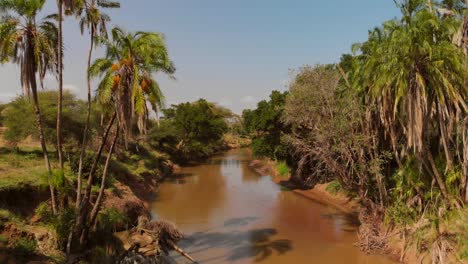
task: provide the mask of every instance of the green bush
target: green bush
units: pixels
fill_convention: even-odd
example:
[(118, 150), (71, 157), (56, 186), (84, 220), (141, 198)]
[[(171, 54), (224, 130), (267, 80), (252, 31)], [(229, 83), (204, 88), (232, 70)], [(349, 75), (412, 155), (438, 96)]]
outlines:
[(42, 202), (37, 206), (35, 210), (35, 214), (41, 218), (44, 222), (50, 222), (53, 216), (53, 215), (50, 209), (50, 205), (46, 202)]
[(13, 248), (16, 254), (18, 254), (20, 256), (27, 256), (32, 255), (35, 253), (37, 246), (37, 241), (33, 239), (22, 238), (18, 238), (20, 239), (16, 240), (13, 246)]
[(9, 242), (7, 241), (9, 241), (7, 237), (0, 235), (0, 243), (4, 243), (5, 244)]
[(56, 233), (60, 249), (66, 248), (65, 247), (68, 237), (70, 231), (72, 226), (71, 224), (75, 218), (75, 213), (74, 208), (67, 207), (60, 211), (59, 214), (55, 215), (51, 212), (50, 206), (47, 202), (43, 202), (36, 207), (35, 213), (42, 218), (42, 222), (51, 227)]
[[(89, 153), (87, 152), (84, 157), (83, 161), (82, 174), (84, 178), (87, 178), (95, 161), (96, 155), (95, 153)], [(77, 174), (79, 169), (79, 164), (80, 152), (74, 152), (69, 155), (70, 164), (70, 169), (72, 173)], [(103, 171), (103, 167), (102, 160), (98, 164), (96, 170), (93, 184), (99, 184), (101, 181), (101, 179)]]
[(336, 180), (329, 182), (328, 185), (326, 187), (326, 191), (332, 194), (338, 194), (342, 189), (342, 187), (340, 183)]
[(279, 174), (280, 176), (284, 177), (289, 175), (290, 173), (290, 169), (286, 162), (282, 161), (277, 161), (276, 164), (276, 170)]
[(124, 214), (119, 211), (115, 208), (105, 208), (107, 209), (101, 211), (98, 216), (98, 227), (101, 232), (116, 232), (117, 228), (117, 227), (122, 226), (127, 227), (130, 223), (130, 221), (128, 217)]

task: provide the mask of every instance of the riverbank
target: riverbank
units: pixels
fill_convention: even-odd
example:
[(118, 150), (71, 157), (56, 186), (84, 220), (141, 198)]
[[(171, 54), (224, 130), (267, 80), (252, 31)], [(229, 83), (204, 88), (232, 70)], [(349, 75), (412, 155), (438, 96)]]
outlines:
[[(318, 184), (312, 189), (307, 189), (301, 188), (298, 184), (291, 181), (291, 175), (280, 171), (282, 166), (270, 159), (263, 159), (261, 160), (254, 160), (249, 163), (249, 167), (255, 171), (260, 175), (265, 176), (270, 176), (274, 182), (284, 187), (289, 189), (293, 192), (306, 198), (325, 205), (333, 207), (344, 213), (352, 216), (357, 219), (362, 208), (358, 199), (357, 198), (345, 193), (341, 188), (337, 188), (335, 183), (333, 182)], [(402, 251), (402, 243), (398, 240), (392, 240), (385, 251), (376, 253), (387, 255), (392, 260), (405, 263), (412, 263), (418, 260), (418, 256), (416, 251), (407, 251), (403, 256)], [(397, 232), (395, 230), (388, 236), (394, 236)]]
[[(421, 221), (414, 224), (407, 224), (396, 226), (383, 223), (380, 227), (381, 240), (385, 244), (375, 253), (387, 255), (391, 259), (403, 263), (431, 263), (434, 257), (430, 255), (429, 248), (424, 248), (427, 239), (431, 236), (437, 235), (430, 228), (429, 221)], [(345, 193), (346, 192), (337, 187), (335, 182), (321, 184), (317, 184), (313, 189), (304, 189), (292, 181), (289, 174), (284, 175), (284, 171), (279, 163), (268, 159), (254, 160), (249, 163), (249, 167), (261, 175), (265, 175), (271, 176), (274, 182), (292, 191), (297, 194), (320, 203), (331, 206), (347, 214), (355, 215), (356, 219), (364, 208), (357, 198)], [(449, 263), (464, 263), (462, 258), (466, 252), (468, 242), (466, 232), (468, 229), (468, 208), (460, 209), (456, 215), (448, 219), (440, 219), (439, 228), (440, 232), (445, 239), (433, 244), (431, 250), (445, 255), (447, 251), (454, 253), (443, 256), (449, 260)], [(374, 252), (366, 250), (367, 253)], [(457, 251), (462, 253), (455, 254)]]
[[(22, 147), (20, 151), (2, 147), (0, 151), (0, 221), (0, 263), (13, 263), (29, 261), (40, 261), (39, 263), (59, 262), (64, 259), (63, 248), (64, 235), (61, 230), (64, 226), (57, 220), (50, 221), (42, 208), (47, 208), (49, 194), (40, 152), (34, 148), (28, 148)], [(171, 174), (176, 166), (163, 154), (141, 145), (137, 153), (122, 151), (118, 153), (110, 165), (109, 180), (106, 186), (103, 207), (99, 217), (103, 219), (101, 227), (112, 232), (122, 230), (135, 225), (139, 216), (151, 216), (150, 206), (159, 185), (163, 178)], [(65, 204), (72, 204), (74, 195), (71, 191), (67, 199), (63, 200)], [(97, 243), (91, 255), (99, 251), (108, 254)], [(66, 182), (73, 183), (73, 173), (66, 173)], [(96, 195), (98, 189), (93, 187), (92, 196)]]
[(290, 174), (285, 175), (279, 172), (277, 162), (270, 160), (254, 160), (248, 164), (254, 171), (263, 176), (267, 175), (271, 176), (274, 182), (286, 188), (291, 189), (291, 191), (307, 198), (323, 204), (330, 205), (345, 213), (356, 214), (359, 212), (359, 202), (354, 198), (345, 194), (345, 193), (339, 190), (333, 193), (326, 190), (330, 188), (330, 183), (322, 184), (318, 184), (312, 189), (302, 189), (295, 183), (290, 181)]

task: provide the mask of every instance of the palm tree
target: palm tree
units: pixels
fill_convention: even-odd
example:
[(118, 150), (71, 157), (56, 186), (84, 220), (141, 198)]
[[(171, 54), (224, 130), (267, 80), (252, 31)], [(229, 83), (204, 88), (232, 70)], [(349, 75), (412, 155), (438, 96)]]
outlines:
[(45, 0), (5, 0), (0, 2), (0, 14), (2, 14), (0, 21), (0, 61), (3, 63), (9, 61), (20, 65), (21, 83), (25, 93), (32, 96), (36, 118), (37, 126), (39, 130), (40, 142), (49, 179), (52, 207), (53, 212), (56, 213), (56, 201), (53, 187), (51, 183), (52, 171), (45, 141), (41, 111), (38, 101), (36, 73), (43, 77), (46, 71), (56, 68), (55, 62), (57, 51), (54, 47), (57, 39), (57, 29), (54, 23), (46, 19), (37, 25), (36, 20), (36, 16), (44, 6)]
[(461, 124), (460, 119), (467, 111), (466, 99), (467, 91), (465, 80), (467, 72), (465, 59), (461, 52), (452, 42), (452, 37), (459, 25), (455, 19), (447, 18), (443, 19), (424, 7), (424, 1), (418, 0), (407, 0), (400, 7), (404, 17), (400, 20), (393, 20), (385, 23), (383, 27), (371, 33), (379, 35), (379, 38), (371, 38), (372, 43), (363, 44), (365, 56), (361, 71), (363, 87), (367, 87), (372, 101), (377, 107), (383, 124), (389, 131), (404, 134), (408, 151), (412, 151), (419, 159), (428, 172), (434, 177), (443, 196), (447, 199), (449, 195), (442, 177), (434, 161), (433, 152), (430, 148), (430, 130), (433, 125), (443, 148), (448, 171), (453, 169), (454, 159), (452, 148), (454, 129), (457, 125)]
[(98, 1), (94, 0), (83, 1), (76, 10), (76, 14), (82, 16), (79, 23), (80, 25), (81, 34), (84, 34), (85, 30), (88, 29), (90, 36), (90, 45), (88, 53), (87, 66), (87, 100), (88, 104), (86, 122), (84, 130), (80, 154), (79, 165), (77, 180), (77, 189), (76, 208), (79, 208), (81, 197), (81, 186), (83, 166), (83, 160), (85, 155), (91, 112), (91, 78), (89, 72), (91, 65), (92, 54), (94, 47), (95, 39), (96, 35), (102, 38), (107, 38), (107, 24), (110, 20), (109, 16), (101, 11), (100, 9), (107, 8), (120, 8), (120, 3), (111, 1), (103, 0)]
[[(87, 110), (86, 121), (83, 133), (82, 143), (80, 153), (77, 180), (76, 200), (75, 207), (78, 216), (78, 214), (82, 207), (82, 185), (83, 163), (85, 156), (90, 123), (92, 97), (91, 94), (91, 79), (89, 71), (91, 65), (92, 53), (94, 49), (95, 41), (96, 36), (103, 38), (107, 38), (107, 24), (110, 20), (109, 16), (101, 11), (101, 9), (108, 8), (120, 8), (120, 3), (115, 1), (101, 0), (76, 0), (76, 7), (74, 11), (76, 16), (81, 18), (80, 19), (79, 23), (81, 34), (84, 34), (86, 29), (89, 31), (90, 37), (90, 45), (88, 53), (87, 66)], [(67, 254), (69, 254), (71, 249), (71, 240), (73, 236), (74, 228), (72, 228), (67, 243)], [(110, 153), (112, 153), (114, 148), (115, 143), (113, 143)], [(107, 175), (107, 169), (103, 174)], [(106, 167), (108, 166), (108, 162), (106, 162)]]
[(58, 100), (56, 129), (57, 145), (57, 149), (59, 164), (60, 168), (63, 169), (64, 161), (63, 157), (62, 136), (62, 117), (63, 85), (63, 29), (63, 12), (64, 8), (67, 10), (72, 10), (74, 6), (74, 0), (57, 0), (58, 17), (58, 32), (57, 45), (58, 49), (57, 64), (57, 69), (59, 89), (59, 93)]
[(106, 177), (108, 164), (115, 146), (119, 131), (123, 132), (125, 142), (132, 137), (131, 131), (136, 123), (141, 133), (145, 132), (146, 120), (150, 114), (146, 105), (148, 101), (152, 106), (154, 111), (158, 111), (164, 99), (156, 80), (150, 75), (159, 72), (164, 72), (170, 75), (174, 73), (175, 69), (169, 57), (163, 38), (160, 34), (147, 32), (127, 33), (119, 28), (113, 28), (112, 33), (112, 40), (100, 37), (98, 41), (106, 46), (106, 57), (96, 60), (90, 68), (89, 73), (91, 77), (101, 76), (102, 80), (99, 85), (97, 97), (100, 104), (105, 105), (111, 105), (114, 110), (102, 139), (97, 155), (88, 177), (87, 185), (80, 203), (74, 233), (80, 240), (80, 245), (85, 245), (88, 236), (89, 230), (95, 221), (101, 205), (105, 181), (102, 181), (97, 200), (92, 209), (90, 198), (92, 184), (95, 177), (96, 169), (111, 129), (117, 119), (115, 135), (107, 160), (104, 171)]
[(173, 64), (169, 59), (168, 52), (161, 34), (146, 32), (129, 33), (117, 27), (112, 30), (112, 41), (105, 39), (100, 39), (103, 44), (107, 47), (106, 57), (96, 60), (90, 70), (90, 74), (94, 77), (100, 76), (102, 79), (98, 88), (98, 96), (101, 103), (105, 104), (111, 102), (115, 102), (115, 106), (122, 129), (125, 141), (132, 138), (132, 128), (136, 125), (141, 133), (146, 133), (146, 121), (149, 113), (146, 102), (149, 102), (154, 111), (157, 113), (162, 106), (164, 98), (157, 82), (151, 74), (162, 72), (172, 76), (175, 70)]

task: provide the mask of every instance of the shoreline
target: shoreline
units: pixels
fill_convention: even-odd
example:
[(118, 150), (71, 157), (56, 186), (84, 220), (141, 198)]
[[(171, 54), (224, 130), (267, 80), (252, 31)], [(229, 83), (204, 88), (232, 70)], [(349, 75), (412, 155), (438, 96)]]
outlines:
[[(289, 189), (296, 194), (313, 201), (327, 206), (331, 206), (336, 209), (345, 214), (349, 214), (358, 217), (361, 207), (358, 200), (354, 198), (346, 196), (343, 192), (339, 192), (336, 194), (329, 193), (326, 189), (329, 183), (322, 184), (318, 184), (312, 189), (301, 189), (290, 182), (290, 174), (286, 177), (280, 175), (277, 171), (273, 160), (262, 160), (254, 159), (247, 165), (258, 174), (262, 176), (267, 176), (271, 177), (273, 182), (279, 185)], [(413, 250), (402, 251), (403, 246), (401, 241), (389, 240), (388, 243), (388, 250), (385, 252), (377, 252), (374, 254), (379, 254), (387, 257), (397, 263), (412, 263), (416, 262), (421, 263), (421, 257)], [(397, 234), (397, 230), (393, 230), (389, 235), (390, 238)]]

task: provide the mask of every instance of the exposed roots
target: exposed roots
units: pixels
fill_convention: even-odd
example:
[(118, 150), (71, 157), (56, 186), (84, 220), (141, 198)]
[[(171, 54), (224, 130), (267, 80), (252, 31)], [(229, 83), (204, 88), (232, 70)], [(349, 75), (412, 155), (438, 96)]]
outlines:
[(361, 223), (358, 233), (359, 242), (356, 243), (362, 251), (368, 254), (373, 253), (384, 253), (388, 252), (388, 247), (387, 242), (386, 235), (382, 233), (381, 229), (382, 221), (384, 214), (384, 210), (379, 206), (370, 202), (364, 205), (359, 215), (359, 219)]
[(440, 264), (447, 263), (447, 261), (449, 254), (452, 249), (452, 248), (449, 242), (444, 235), (441, 235), (433, 242), (431, 251), (432, 259), (432, 263), (435, 264)]

